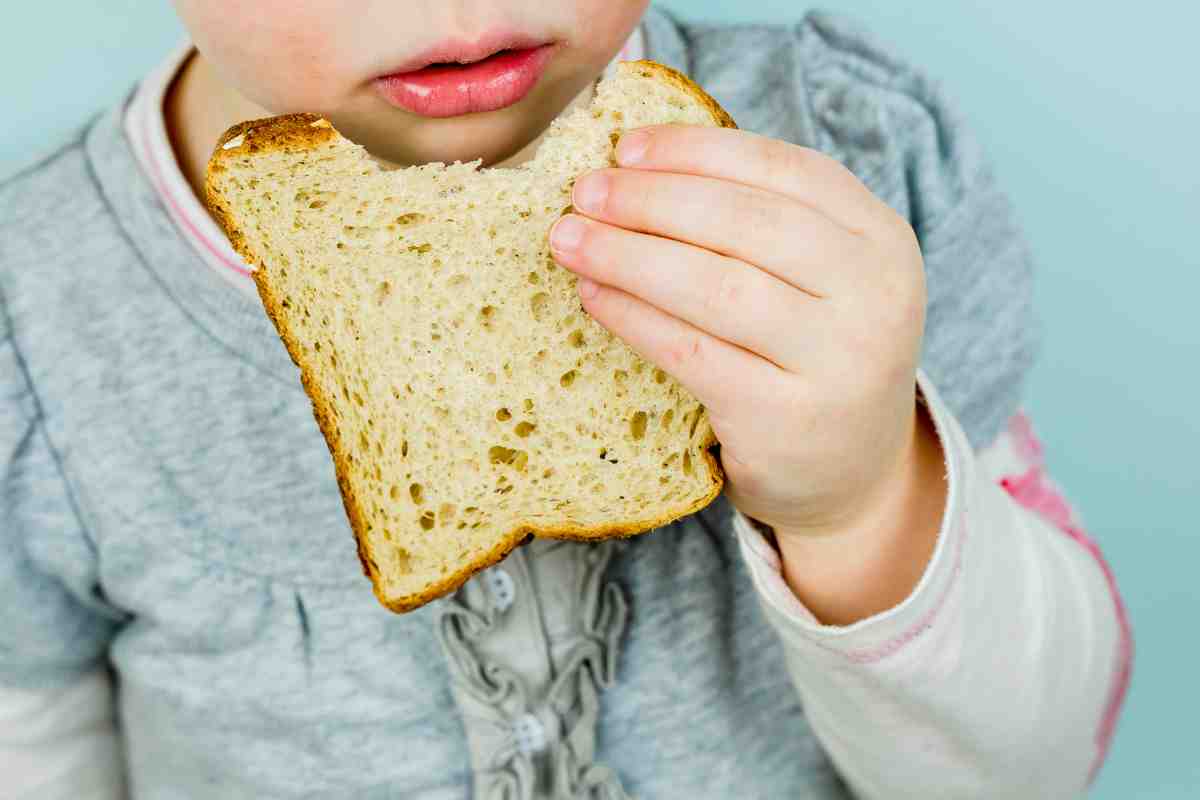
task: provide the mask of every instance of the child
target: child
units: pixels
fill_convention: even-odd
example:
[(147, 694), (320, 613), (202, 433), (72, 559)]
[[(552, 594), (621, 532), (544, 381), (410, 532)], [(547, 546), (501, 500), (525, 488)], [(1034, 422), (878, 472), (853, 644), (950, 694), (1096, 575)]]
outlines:
[[(686, 25), (638, 0), (305, 3), (178, 0), (192, 41), (71, 144), (0, 188), (0, 534), (0, 793), (7, 797), (268, 798), (1070, 797), (1083, 791), (1103, 760), (1130, 673), (1131, 636), (1111, 575), (1044, 473), (1038, 445), (1016, 403), (1032, 352), (1028, 254), (979, 148), (934, 84), (850, 23), (820, 14), (788, 27)], [(444, 599), (402, 617), (380, 608), (360, 573), (326, 449), (297, 376), (236, 258), (197, 199), (209, 151), (226, 126), (272, 113), (316, 111), (381, 158), (398, 163), (483, 158), (490, 164), (521, 162), (556, 115), (586, 100), (611, 61), (643, 56), (685, 71), (721, 102), (743, 131), (661, 127), (624, 135), (617, 167), (578, 180), (571, 214), (549, 233), (557, 262), (578, 275), (583, 309), (694, 392), (709, 408), (728, 479), (726, 494), (703, 512), (624, 543), (533, 542)]]

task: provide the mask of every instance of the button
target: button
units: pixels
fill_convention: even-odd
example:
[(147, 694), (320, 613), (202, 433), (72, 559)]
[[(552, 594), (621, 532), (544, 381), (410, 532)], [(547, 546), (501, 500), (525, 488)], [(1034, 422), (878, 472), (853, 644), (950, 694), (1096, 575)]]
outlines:
[(526, 713), (513, 722), (513, 732), (518, 750), (525, 755), (542, 752), (547, 748), (548, 738), (544, 725), (532, 713)]
[(513, 604), (516, 594), (516, 583), (507, 571), (499, 567), (494, 567), (484, 572), (485, 580), (493, 605), (499, 611), (504, 612)]

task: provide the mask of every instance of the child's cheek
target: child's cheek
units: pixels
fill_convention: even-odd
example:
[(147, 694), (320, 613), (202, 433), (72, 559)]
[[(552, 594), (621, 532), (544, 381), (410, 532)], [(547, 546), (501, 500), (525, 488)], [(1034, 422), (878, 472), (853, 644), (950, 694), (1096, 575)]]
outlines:
[(335, 108), (356, 79), (347, 41), (353, 37), (354, 7), (371, 3), (312, 0), (299, 4), (288, 0), (257, 0), (252, 4), (239, 0), (175, 0), (180, 16), (197, 46), (225, 79), (238, 88), (248, 99), (275, 113)]
[(573, 0), (569, 5), (573, 6), (574, 16), (573, 26), (575, 30), (578, 45), (610, 48), (614, 45), (619, 48), (641, 19), (649, 5), (649, 0)]

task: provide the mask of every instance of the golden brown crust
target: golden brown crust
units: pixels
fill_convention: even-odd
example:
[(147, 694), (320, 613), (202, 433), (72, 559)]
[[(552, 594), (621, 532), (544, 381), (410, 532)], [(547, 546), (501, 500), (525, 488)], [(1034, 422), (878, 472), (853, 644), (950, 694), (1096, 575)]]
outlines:
[[(308, 149), (339, 136), (329, 122), (317, 114), (301, 113), (246, 121), (233, 126), (220, 137), (216, 146), (214, 156), (253, 153), (264, 151), (287, 149)], [(230, 148), (224, 146), (242, 134), (246, 137), (240, 145)]]
[(729, 114), (703, 89), (686, 75), (664, 64), (647, 60), (627, 62), (629, 68), (634, 68), (644, 77), (652, 77), (680, 89), (690, 95), (708, 110), (720, 127), (737, 129), (737, 124)]
[[(589, 541), (630, 537), (665, 525), (702, 509), (718, 497), (724, 485), (724, 472), (712, 449), (718, 442), (710, 428), (701, 449), (712, 479), (710, 491), (686, 507), (671, 510), (649, 521), (594, 527), (559, 525), (550, 528), (523, 523), (504, 536), (488, 552), (455, 573), (412, 594), (401, 597), (386, 597), (381, 590), (382, 580), (371, 552), (367, 523), (349, 482), (349, 470), (327, 400), (323, 397), (302, 360), (302, 353), (269, 283), (269, 268), (249, 249), (229, 207), (216, 186), (214, 177), (224, 171), (226, 160), (277, 150), (294, 151), (312, 149), (342, 138), (328, 121), (314, 114), (295, 114), (244, 122), (230, 128), (219, 140), (208, 166), (205, 184), (206, 203), (235, 249), (249, 265), (263, 306), (301, 375), (301, 381), (313, 407), (314, 416), (330, 451), (345, 511), (355, 537), (359, 559), (380, 603), (397, 614), (412, 610), (456, 590), (474, 574), (493, 565), (533, 537)], [(644, 76), (653, 77), (682, 89), (702, 104), (722, 127), (738, 127), (720, 105), (689, 78), (671, 68), (653, 61), (630, 62)]]

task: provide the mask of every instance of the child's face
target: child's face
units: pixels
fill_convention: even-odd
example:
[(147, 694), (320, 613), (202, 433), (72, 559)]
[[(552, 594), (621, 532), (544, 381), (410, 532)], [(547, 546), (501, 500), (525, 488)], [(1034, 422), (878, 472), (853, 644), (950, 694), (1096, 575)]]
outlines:
[[(272, 113), (308, 111), (327, 115), (342, 132), (382, 158), (399, 163), (459, 159), (501, 160), (531, 140), (602, 71), (618, 52), (647, 7), (646, 0), (280, 0), (174, 0), (195, 44), (225, 82), (246, 98)], [(475, 61), (499, 49), (510, 51), (472, 68), (455, 67), (434, 76), (429, 69), (413, 75), (414, 68), (428, 62)]]

